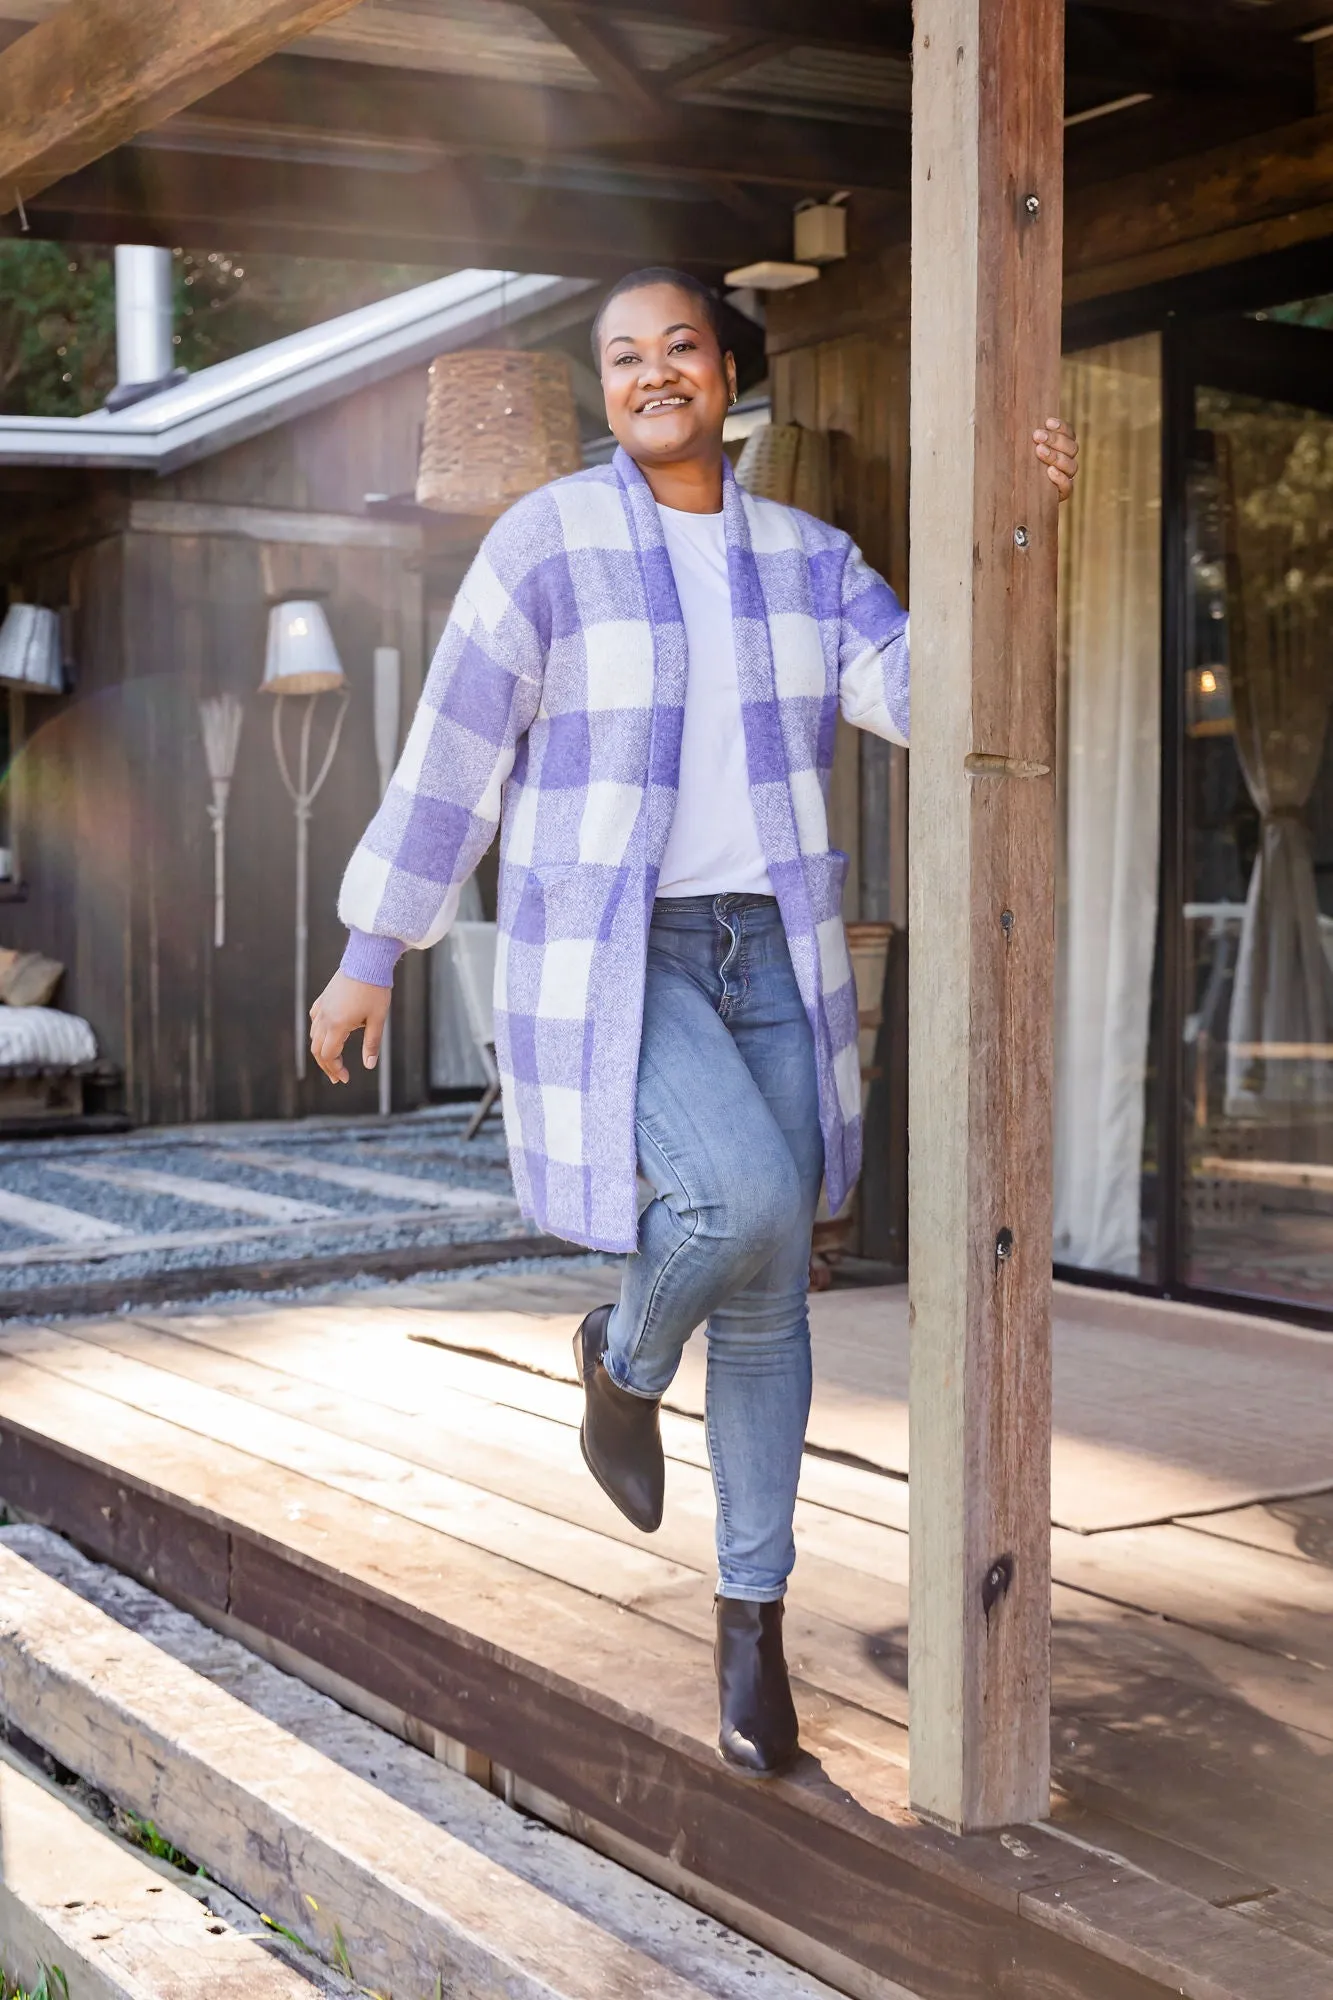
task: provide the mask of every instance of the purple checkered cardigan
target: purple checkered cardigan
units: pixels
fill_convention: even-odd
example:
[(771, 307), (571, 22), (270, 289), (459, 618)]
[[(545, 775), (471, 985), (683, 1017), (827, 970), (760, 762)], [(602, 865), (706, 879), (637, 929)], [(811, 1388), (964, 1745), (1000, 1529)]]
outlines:
[[(522, 1212), (563, 1239), (622, 1253), (636, 1247), (636, 1089), (648, 924), (677, 791), (688, 648), (655, 499), (634, 462), (620, 449), (611, 465), (582, 471), (525, 497), (493, 526), (460, 589), (390, 789), (347, 868), (338, 910), (353, 934), (343, 964), (352, 976), (387, 985), (403, 946), (429, 947), (449, 931), (464, 884), (501, 825), (494, 1035), (512, 1169)], [(814, 1038), (829, 1205), (839, 1207), (859, 1171), (861, 1131), (857, 1004), (840, 911), (846, 856), (829, 848), (825, 801), (838, 715), (902, 744), (908, 732), (907, 615), (845, 535), (801, 512), (748, 494), (725, 467), (724, 509), (738, 673), (755, 818)]]

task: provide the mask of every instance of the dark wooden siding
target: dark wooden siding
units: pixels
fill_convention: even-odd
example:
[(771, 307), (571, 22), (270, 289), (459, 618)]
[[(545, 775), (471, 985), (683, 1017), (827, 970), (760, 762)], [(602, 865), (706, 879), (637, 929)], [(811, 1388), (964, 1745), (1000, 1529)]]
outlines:
[(415, 482), (426, 390), (426, 369), (422, 367), (352, 394), (339, 403), (311, 413), (189, 467), (161, 481), (149, 480), (136, 490), (159, 497), (301, 508), (317, 511), (362, 513), (365, 494), (411, 492)]
[(120, 718), (123, 663), (121, 607), (123, 577), (121, 539), (112, 537), (35, 564), (23, 581), (28, 595), (40, 601), (73, 606), (73, 648), (78, 673), (72, 693), (58, 700), (33, 696), (25, 698), (25, 742), (11, 776), (18, 825), (16, 842), (27, 898), (0, 904), (0, 942), (21, 949), (41, 950), (67, 967), (57, 998), (60, 1005), (95, 1020), (101, 1048), (112, 1061), (125, 1062), (128, 1006), (125, 971), (129, 923), (132, 799)]
[[(411, 548), (264, 543), (243, 532), (162, 533), (140, 525), (43, 558), (40, 522), (27, 521), (21, 589), (45, 603), (73, 603), (76, 687), (59, 702), (28, 701), (30, 743), (23, 757), (25, 900), (0, 904), (0, 942), (49, 952), (68, 967), (59, 1003), (90, 1018), (104, 1053), (125, 1068), (128, 1110), (141, 1123), (373, 1112), (377, 1081), (352, 1064), (352, 1084), (336, 1092), (315, 1069), (298, 1084), (293, 1051), (295, 820), (272, 750), (273, 697), (260, 692), (269, 596), (316, 585), (327, 592), (326, 611), (349, 680), (350, 700), (335, 764), (315, 806), (311, 828), (309, 993), (313, 998), (337, 964), (344, 941), (335, 902), (343, 865), (378, 801), (371, 684), (374, 646), (396, 644), (403, 655), (403, 730), (419, 696), (427, 638), (421, 557)], [(122, 516), (131, 497), (363, 517), (367, 491), (403, 491), (413, 484), (426, 371), (419, 368), (160, 480), (128, 474), (118, 481)], [(198, 706), (203, 696), (235, 693), (245, 709), (228, 822), (227, 942), (214, 951), (211, 798)], [(423, 1102), (427, 1078), (426, 964), (413, 953), (400, 973), (395, 998), (394, 1085), (397, 1105)], [(71, 538), (55, 528), (55, 508), (79, 496), (78, 475), (52, 501), (52, 543)], [(315, 740), (322, 746), (337, 703), (321, 698)], [(283, 717), (293, 750), (301, 702), (291, 701)]]

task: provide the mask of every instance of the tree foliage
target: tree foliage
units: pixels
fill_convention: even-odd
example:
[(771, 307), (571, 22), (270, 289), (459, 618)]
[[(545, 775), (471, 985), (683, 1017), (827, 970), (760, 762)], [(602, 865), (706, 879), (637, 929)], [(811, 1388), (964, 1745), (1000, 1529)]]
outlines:
[[(79, 416), (100, 406), (116, 381), (114, 274), (112, 250), (20, 238), (0, 241), (0, 411), (10, 414)], [(180, 250), (174, 251), (175, 360), (191, 372), (442, 274), (441, 270), (304, 258)]]

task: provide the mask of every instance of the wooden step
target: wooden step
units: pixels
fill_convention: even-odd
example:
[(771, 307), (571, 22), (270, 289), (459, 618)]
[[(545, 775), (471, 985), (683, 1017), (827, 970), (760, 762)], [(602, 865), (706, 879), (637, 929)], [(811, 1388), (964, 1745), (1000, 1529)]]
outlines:
[[(365, 1985), (426, 1999), (437, 1987), (461, 2000), (680, 2000), (833, 2000), (828, 1989), (709, 1925), (701, 1938), (697, 1915), (549, 1830), (534, 1828), (477, 1786), (361, 1721), (130, 1582), (91, 1564), (39, 1529), (9, 1529), (0, 1552), (0, 1704), (13, 1724), (95, 1785), (146, 1818), (227, 1886), (312, 1942)], [(53, 1570), (107, 1601), (117, 1618), (48, 1573)], [(17, 1551), (43, 1556), (42, 1569)]]
[(6, 1749), (0, 1748), (0, 1959), (7, 1974), (32, 1987), (48, 1967), (63, 1973), (71, 2000), (313, 2000), (311, 1983), (218, 1917), (208, 1907), (77, 1809)]

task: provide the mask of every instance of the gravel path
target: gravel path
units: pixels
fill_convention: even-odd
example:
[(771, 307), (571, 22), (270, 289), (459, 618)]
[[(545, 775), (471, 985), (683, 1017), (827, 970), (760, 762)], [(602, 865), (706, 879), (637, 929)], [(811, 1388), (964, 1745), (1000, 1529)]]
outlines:
[[(448, 1106), (386, 1120), (334, 1120), (160, 1129), (111, 1138), (0, 1142), (0, 1295), (122, 1277), (140, 1283), (154, 1273), (270, 1262), (309, 1262), (312, 1285), (318, 1285), (322, 1257), (514, 1239), (516, 1255), (534, 1233), (518, 1214), (498, 1119), (469, 1143), (462, 1137), (471, 1106)], [(88, 1217), (124, 1233), (88, 1242)]]

